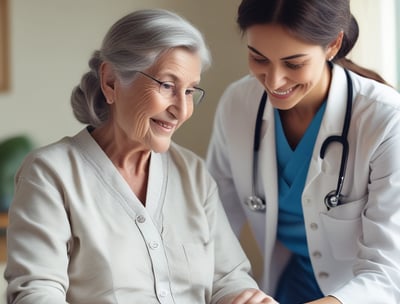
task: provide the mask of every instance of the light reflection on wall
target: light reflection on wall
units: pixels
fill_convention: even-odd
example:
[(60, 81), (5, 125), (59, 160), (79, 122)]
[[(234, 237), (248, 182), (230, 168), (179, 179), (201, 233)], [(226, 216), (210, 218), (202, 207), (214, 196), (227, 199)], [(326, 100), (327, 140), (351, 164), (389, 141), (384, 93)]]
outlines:
[(365, 67), (373, 70), (381, 74), (387, 82), (394, 86), (398, 84), (399, 80), (398, 65), (396, 62), (399, 54), (398, 47), (396, 47), (396, 29), (399, 26), (395, 24), (400, 21), (396, 17), (396, 5), (399, 6), (399, 0), (351, 0), (350, 3), (352, 11), (358, 22), (360, 29), (359, 38), (349, 57), (355, 62)]

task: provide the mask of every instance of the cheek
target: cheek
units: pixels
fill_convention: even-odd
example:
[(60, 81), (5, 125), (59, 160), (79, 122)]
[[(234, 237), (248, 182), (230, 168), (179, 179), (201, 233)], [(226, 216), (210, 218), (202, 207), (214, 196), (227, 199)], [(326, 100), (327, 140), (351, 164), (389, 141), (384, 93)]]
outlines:
[(127, 95), (120, 95), (117, 107), (117, 115), (116, 119), (127, 129), (127, 131), (136, 133), (137, 135), (142, 134), (148, 127), (148, 115), (149, 111), (147, 103), (145, 99), (141, 97), (125, 94)]
[(322, 66), (321, 64), (322, 68), (319, 66), (313, 66), (303, 70), (298, 76), (298, 80), (304, 83), (315, 84), (319, 82), (322, 76), (323, 68), (323, 64)]
[(248, 60), (248, 66), (251, 72), (255, 75), (256, 75), (263, 71), (263, 70), (262, 66), (258, 63), (253, 60), (249, 55)]
[(150, 104), (145, 102), (139, 102), (132, 108), (131, 115), (131, 122), (133, 125), (135, 131), (140, 137), (145, 135), (147, 133), (150, 126), (150, 121), (151, 113), (151, 108), (149, 108)]
[(293, 74), (293, 80), (294, 80), (298, 83), (308, 84), (309, 83), (314, 82), (313, 78), (315, 77), (313, 71), (312, 73), (312, 69), (303, 69), (305, 70), (297, 71), (298, 72)]

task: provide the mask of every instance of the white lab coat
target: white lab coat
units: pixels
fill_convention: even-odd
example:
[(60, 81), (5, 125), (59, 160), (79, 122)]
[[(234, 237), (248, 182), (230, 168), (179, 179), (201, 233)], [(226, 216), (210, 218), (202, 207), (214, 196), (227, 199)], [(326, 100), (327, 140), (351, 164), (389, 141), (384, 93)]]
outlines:
[[(323, 201), (327, 193), (336, 189), (342, 150), (341, 144), (330, 144), (323, 160), (319, 154), (322, 143), (329, 135), (341, 135), (346, 110), (347, 88), (345, 73), (341, 67), (334, 65), (331, 86), (326, 109), (315, 145), (302, 197), (302, 202), (309, 252), (318, 284), (325, 295), (332, 294), (344, 303), (400, 303), (400, 95), (393, 89), (351, 73), (353, 88), (353, 109), (348, 137), (349, 145), (349, 154), (343, 192), (345, 204), (328, 210)], [(268, 101), (264, 112), (256, 187), (257, 194), (266, 199), (266, 213), (259, 213), (249, 210), (244, 204), (245, 199), (252, 194), (252, 166), (254, 133), (257, 110), (264, 88), (253, 76), (246, 76), (228, 87), (218, 106), (213, 133), (207, 157), (208, 168), (218, 183), (221, 197), (234, 230), (238, 233), (247, 218), (264, 257), (264, 275), (261, 284), (266, 292), (273, 294), (280, 274), (289, 256), (289, 252), (276, 239), (278, 206), (277, 173), (273, 108)]]

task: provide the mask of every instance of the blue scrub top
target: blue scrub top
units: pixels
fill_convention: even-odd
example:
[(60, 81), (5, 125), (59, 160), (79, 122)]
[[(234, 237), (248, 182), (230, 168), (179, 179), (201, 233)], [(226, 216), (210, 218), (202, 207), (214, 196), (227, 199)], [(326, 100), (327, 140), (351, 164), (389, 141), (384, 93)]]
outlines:
[(274, 110), (275, 123), (276, 151), (278, 167), (279, 206), (278, 227), (278, 238), (293, 254), (292, 258), (283, 273), (278, 286), (276, 297), (280, 304), (285, 304), (304, 303), (324, 296), (323, 295), (315, 279), (308, 252), (304, 220), (301, 199), (315, 142), (326, 106), (326, 102), (324, 102), (311, 122), (301, 140), (293, 151), (285, 136), (278, 109)]

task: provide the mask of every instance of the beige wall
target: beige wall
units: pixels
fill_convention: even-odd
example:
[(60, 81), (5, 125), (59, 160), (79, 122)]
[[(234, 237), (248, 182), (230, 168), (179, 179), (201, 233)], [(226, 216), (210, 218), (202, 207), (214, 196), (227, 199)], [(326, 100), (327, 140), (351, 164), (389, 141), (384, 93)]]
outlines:
[(395, 2), (400, 0), (351, 0), (350, 2), (353, 13), (359, 23), (360, 31), (359, 38), (352, 52), (349, 57), (356, 62), (366, 67), (373, 69), (382, 75), (390, 84), (394, 86), (398, 83), (397, 66), (400, 63), (398, 58), (396, 58), (396, 29), (396, 15)]
[(247, 70), (244, 49), (235, 24), (235, 14), (239, 0), (157, 0), (136, 1), (128, 0), (36, 0), (32, 1), (22, 0), (9, 0), (10, 12), (11, 65), (11, 88), (9, 92), (0, 93), (0, 139), (19, 133), (25, 133), (33, 137), (37, 145), (43, 145), (56, 140), (65, 135), (74, 134), (83, 126), (75, 121), (70, 108), (69, 99), (72, 87), (77, 84), (82, 74), (87, 68), (87, 62), (92, 51), (99, 46), (106, 31), (113, 22), (128, 12), (140, 8), (164, 8), (173, 10), (185, 16), (201, 30), (206, 38), (212, 53), (214, 64), (203, 76), (201, 84), (206, 91), (206, 100), (195, 112), (192, 119), (174, 136), (177, 141), (204, 156), (211, 130), (213, 117), (218, 98), (228, 83), (244, 74)]

